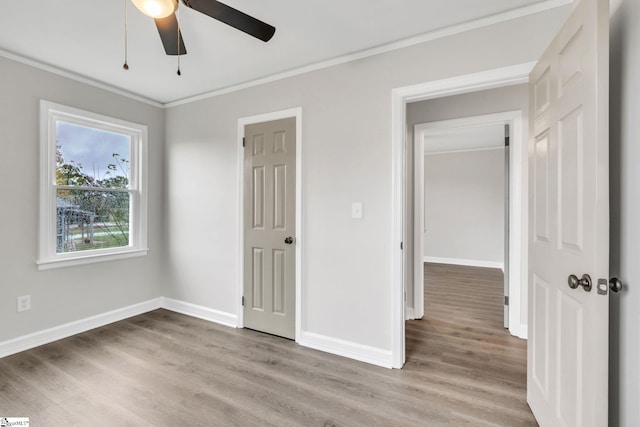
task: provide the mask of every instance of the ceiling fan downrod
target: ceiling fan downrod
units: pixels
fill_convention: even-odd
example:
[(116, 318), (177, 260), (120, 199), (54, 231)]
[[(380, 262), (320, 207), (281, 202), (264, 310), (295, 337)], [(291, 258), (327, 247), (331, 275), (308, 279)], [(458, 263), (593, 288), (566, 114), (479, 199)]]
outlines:
[(124, 0), (124, 56), (124, 60), (123, 69), (125, 70), (129, 70), (128, 59), (128, 8), (127, 1), (129, 0)]
[[(181, 36), (179, 26), (178, 24), (177, 29), (177, 44), (178, 48), (177, 61), (177, 75), (181, 77), (180, 62), (181, 53), (180, 46)], [(178, 8), (175, 13), (176, 14), (176, 18), (179, 23), (179, 8)]]

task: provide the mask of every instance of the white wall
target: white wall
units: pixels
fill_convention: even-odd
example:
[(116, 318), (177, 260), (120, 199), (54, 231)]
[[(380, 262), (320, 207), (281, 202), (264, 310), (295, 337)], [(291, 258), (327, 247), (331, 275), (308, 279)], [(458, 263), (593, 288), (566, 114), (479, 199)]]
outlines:
[(640, 46), (640, 2), (636, 0), (617, 0), (612, 2), (610, 89), (610, 160), (611, 224), (610, 275), (619, 277), (626, 284), (622, 294), (610, 294), (610, 393), (609, 402), (611, 427), (630, 427), (640, 425), (640, 345), (640, 199), (639, 195), (640, 179), (640, 130), (638, 126), (640, 114)]
[[(391, 90), (398, 87), (532, 61), (539, 56), (567, 12), (567, 7), (554, 10), (439, 39), (423, 44), (172, 108), (167, 111), (167, 156), (169, 180), (169, 242), (172, 280), (167, 295), (233, 314), (237, 309), (236, 292), (239, 263), (237, 256), (238, 207), (236, 141), (237, 118), (295, 107), (303, 108), (302, 137), (302, 223), (304, 248), (303, 261), (302, 329), (318, 335), (374, 349), (391, 356), (391, 252), (396, 243), (391, 241), (392, 188)], [(353, 201), (363, 202), (364, 218), (356, 222), (350, 218), (350, 206)]]
[[(0, 132), (2, 152), (0, 159), (0, 180), (3, 188), (0, 207), (0, 342), (145, 301), (161, 295), (164, 250), (164, 208), (163, 199), (164, 177), (163, 165), (164, 151), (164, 110), (4, 58), (0, 58)], [(148, 242), (151, 250), (148, 256), (132, 259), (41, 271), (36, 270), (39, 179), (39, 99), (43, 99), (146, 125), (149, 131), (149, 203)], [(31, 294), (32, 310), (16, 313), (16, 297)]]
[(423, 241), (423, 256), (464, 261), (482, 261), (497, 265), (504, 263), (505, 193), (505, 152), (503, 147), (482, 150), (464, 151), (449, 153), (429, 153), (424, 156), (424, 183), (425, 229)]

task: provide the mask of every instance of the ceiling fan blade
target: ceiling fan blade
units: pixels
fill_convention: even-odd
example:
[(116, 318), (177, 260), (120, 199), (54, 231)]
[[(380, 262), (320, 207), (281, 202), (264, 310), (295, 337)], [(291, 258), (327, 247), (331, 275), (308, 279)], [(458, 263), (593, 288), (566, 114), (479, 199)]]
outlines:
[(174, 13), (165, 18), (154, 19), (157, 28), (165, 50), (167, 55), (183, 55), (187, 53), (179, 27), (178, 21)]
[(214, 0), (182, 0), (186, 6), (202, 13), (233, 27), (265, 42), (269, 41), (273, 36), (276, 29), (272, 26), (227, 5)]

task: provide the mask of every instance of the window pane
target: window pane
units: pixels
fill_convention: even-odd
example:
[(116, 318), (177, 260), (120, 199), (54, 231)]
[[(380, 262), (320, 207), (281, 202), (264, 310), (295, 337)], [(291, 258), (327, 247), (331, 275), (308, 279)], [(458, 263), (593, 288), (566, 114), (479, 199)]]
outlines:
[(62, 121), (56, 121), (57, 140), (56, 153), (56, 185), (70, 185), (86, 187), (115, 188), (129, 188), (131, 150), (131, 138), (127, 135), (120, 134), (89, 127), (73, 124)]
[(77, 190), (57, 190), (56, 199), (56, 253), (60, 253), (129, 246), (130, 195), (128, 192), (118, 192), (87, 189), (79, 189)]

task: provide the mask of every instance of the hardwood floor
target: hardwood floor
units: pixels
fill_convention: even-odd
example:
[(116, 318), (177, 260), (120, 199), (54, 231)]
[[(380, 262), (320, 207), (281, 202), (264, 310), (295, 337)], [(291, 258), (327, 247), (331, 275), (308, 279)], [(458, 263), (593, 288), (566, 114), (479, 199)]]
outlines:
[(425, 382), (431, 387), (434, 382), (444, 387), (441, 404), (450, 409), (451, 424), (518, 426), (538, 426), (526, 402), (526, 341), (511, 336), (503, 326), (503, 275), (501, 270), (484, 268), (425, 263), (425, 316), (423, 320), (407, 322), (406, 333), (407, 363), (403, 371), (426, 377)]
[(291, 341), (248, 330), (237, 330), (164, 310), (157, 310), (24, 352), (0, 359), (0, 416), (27, 416), (33, 426), (100, 426), (104, 425), (205, 426), (495, 426), (537, 425), (525, 403), (526, 343), (511, 336), (502, 328), (501, 271), (426, 264), (426, 318), (407, 323), (407, 365), (401, 370), (385, 369), (301, 347)]

